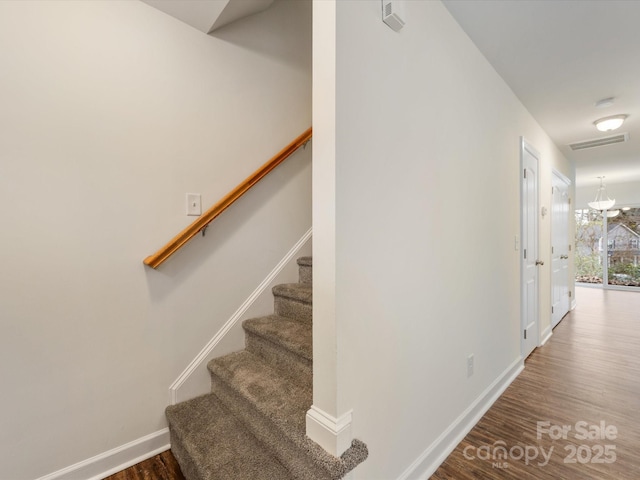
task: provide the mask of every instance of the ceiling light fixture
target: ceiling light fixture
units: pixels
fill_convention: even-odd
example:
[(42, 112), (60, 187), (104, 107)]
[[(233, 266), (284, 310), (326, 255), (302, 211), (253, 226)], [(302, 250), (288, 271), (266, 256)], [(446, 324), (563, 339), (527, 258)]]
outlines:
[(620, 214), (620, 210), (618, 209), (614, 210), (611, 210), (607, 211), (607, 216), (608, 218), (612, 218), (617, 216)]
[(603, 182), (604, 176), (600, 177), (596, 177), (600, 179), (600, 187), (599, 187), (594, 201), (588, 203), (589, 207), (590, 207), (596, 210), (607, 210), (614, 206), (615, 202), (615, 199), (610, 199), (607, 194), (605, 186)]
[(628, 116), (629, 115), (621, 114), (602, 118), (595, 121), (594, 124), (599, 131), (605, 132), (614, 130), (620, 127)]
[(630, 207), (623, 207), (622, 210), (624, 211), (628, 211), (632, 208)]

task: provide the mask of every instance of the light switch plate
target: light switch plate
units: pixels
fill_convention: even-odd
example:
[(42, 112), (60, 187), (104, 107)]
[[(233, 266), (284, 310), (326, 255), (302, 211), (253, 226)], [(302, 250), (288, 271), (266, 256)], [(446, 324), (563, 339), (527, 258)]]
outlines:
[(186, 193), (186, 212), (187, 216), (200, 216), (202, 213), (201, 198), (201, 194), (190, 193)]

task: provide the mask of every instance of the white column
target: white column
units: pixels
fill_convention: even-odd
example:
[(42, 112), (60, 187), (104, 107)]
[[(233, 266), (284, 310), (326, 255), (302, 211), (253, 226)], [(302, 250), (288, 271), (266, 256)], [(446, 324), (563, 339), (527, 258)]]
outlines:
[(338, 456), (351, 445), (351, 411), (340, 412), (338, 406), (338, 373), (336, 299), (336, 0), (331, 0), (313, 1), (313, 210), (313, 404), (307, 415), (306, 423), (307, 435), (331, 454)]

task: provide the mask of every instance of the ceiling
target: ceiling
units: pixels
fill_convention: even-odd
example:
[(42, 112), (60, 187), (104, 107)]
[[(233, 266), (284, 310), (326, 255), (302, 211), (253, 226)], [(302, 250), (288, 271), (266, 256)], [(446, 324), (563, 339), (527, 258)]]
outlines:
[[(576, 186), (594, 185), (600, 181), (595, 177), (605, 175), (607, 183), (640, 181), (640, 33), (640, 0), (443, 0), (445, 6), (564, 154), (576, 163)], [(567, 144), (629, 132), (629, 142), (577, 151), (572, 151)], [(622, 127), (614, 132), (601, 133), (592, 125), (596, 119), (617, 114), (629, 115)], [(604, 108), (595, 106), (596, 101), (615, 96), (614, 105)]]
[(274, 0), (140, 0), (153, 7), (179, 20), (184, 22), (205, 33), (210, 33), (235, 21), (266, 9), (272, 4)]

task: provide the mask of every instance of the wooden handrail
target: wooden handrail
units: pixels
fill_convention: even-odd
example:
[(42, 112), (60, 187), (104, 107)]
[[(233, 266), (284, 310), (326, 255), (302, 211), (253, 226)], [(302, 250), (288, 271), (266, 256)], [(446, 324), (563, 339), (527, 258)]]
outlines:
[(155, 253), (147, 257), (143, 263), (155, 269), (177, 251), (198, 233), (207, 227), (211, 221), (212, 221), (250, 189), (254, 185), (293, 153), (301, 146), (308, 142), (312, 136), (312, 128), (310, 127), (277, 154), (248, 177), (224, 197), (210, 208), (201, 216), (183, 230), (163, 247)]

